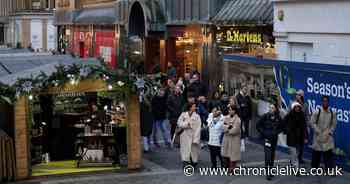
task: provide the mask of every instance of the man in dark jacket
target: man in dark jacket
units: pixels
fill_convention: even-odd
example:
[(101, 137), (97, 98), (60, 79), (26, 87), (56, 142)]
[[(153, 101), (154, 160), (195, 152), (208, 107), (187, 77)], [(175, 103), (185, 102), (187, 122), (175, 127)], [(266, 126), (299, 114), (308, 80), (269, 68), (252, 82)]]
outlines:
[(302, 105), (295, 101), (292, 105), (292, 109), (286, 116), (284, 120), (284, 121), (286, 128), (285, 130), (287, 135), (287, 144), (290, 150), (291, 159), (290, 159), (293, 166), (298, 168), (299, 167), (299, 163), (298, 156), (300, 151), (301, 151), (300, 147), (304, 145), (304, 142), (306, 138), (306, 123), (304, 114), (302, 110)]
[(176, 86), (174, 91), (169, 95), (167, 99), (168, 117), (171, 127), (171, 139), (174, 135), (177, 124), (177, 121), (182, 112), (183, 102), (182, 92), (180, 87), (178, 86)]
[(241, 90), (237, 96), (236, 96), (238, 108), (239, 108), (239, 115), (241, 119), (242, 123), (242, 129), (243, 131), (242, 138), (246, 138), (249, 137), (249, 123), (252, 117), (252, 103), (250, 98), (248, 95), (248, 90), (246, 86), (243, 86)]
[(157, 141), (157, 133), (159, 129), (162, 133), (163, 138), (164, 142), (167, 146), (170, 146), (170, 139), (168, 133), (166, 129), (166, 125), (165, 123), (166, 119), (167, 107), (167, 99), (165, 95), (165, 90), (162, 88), (161, 88), (158, 93), (152, 100), (152, 112), (154, 120), (153, 129), (153, 134), (152, 132), (153, 138), (153, 142), (156, 147), (160, 147), (160, 146)]
[(249, 124), (252, 117), (252, 103), (250, 98), (248, 95), (248, 90), (247, 86), (243, 86), (241, 90), (237, 96), (236, 95), (237, 104), (239, 111), (238, 111), (239, 116), (241, 119), (241, 133), (242, 131), (241, 138), (241, 151), (244, 152), (245, 150), (245, 138), (246, 140), (249, 136)]
[(199, 76), (195, 74), (194, 76), (193, 74), (192, 80), (192, 84), (191, 82), (189, 86), (188, 87), (188, 93), (189, 93), (193, 94), (196, 99), (198, 100), (198, 97), (201, 96), (207, 96), (207, 90), (206, 86), (202, 83), (200, 82), (199, 77)]

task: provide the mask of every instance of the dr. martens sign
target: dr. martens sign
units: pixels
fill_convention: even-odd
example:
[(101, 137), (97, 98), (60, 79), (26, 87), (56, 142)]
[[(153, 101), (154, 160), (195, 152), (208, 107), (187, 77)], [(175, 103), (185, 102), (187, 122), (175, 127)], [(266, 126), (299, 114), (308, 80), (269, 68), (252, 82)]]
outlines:
[(263, 34), (256, 32), (247, 31), (236, 29), (226, 29), (222, 30), (218, 30), (217, 35), (217, 39), (218, 41), (227, 42), (241, 43), (254, 44), (259, 44), (263, 43)]

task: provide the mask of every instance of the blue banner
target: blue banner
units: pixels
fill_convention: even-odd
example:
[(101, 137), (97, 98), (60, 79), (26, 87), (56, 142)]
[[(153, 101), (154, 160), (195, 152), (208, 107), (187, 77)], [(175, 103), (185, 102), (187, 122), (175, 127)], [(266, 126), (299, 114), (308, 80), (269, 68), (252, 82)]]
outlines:
[[(336, 147), (335, 152), (338, 163), (343, 166), (346, 170), (350, 170), (350, 143), (349, 145), (350, 133), (350, 66), (328, 65), (324, 64), (306, 63), (258, 59), (250, 57), (232, 56), (225, 56), (224, 61), (233, 61), (246, 62), (254, 64), (272, 65), (275, 71), (276, 83), (280, 89), (280, 93), (283, 99), (285, 107), (290, 107), (292, 101), (294, 100), (296, 91), (302, 89), (305, 94), (305, 101), (309, 107), (309, 112), (313, 113), (317, 108), (321, 107), (321, 97), (325, 95), (330, 97), (330, 104), (332, 111), (337, 113), (337, 126), (335, 134), (335, 139)], [(312, 137), (310, 137), (309, 144), (311, 144)], [(310, 149), (305, 150), (311, 155), (310, 154)]]
[[(335, 139), (336, 147), (335, 152), (340, 163), (349, 168), (350, 166), (350, 145), (348, 141), (350, 130), (350, 73), (337, 72), (333, 71), (331, 72), (327, 71), (317, 70), (317, 64), (314, 64), (313, 68), (300, 68), (291, 64), (284, 64), (280, 65), (275, 65), (276, 82), (280, 88), (281, 95), (283, 98), (285, 103), (289, 108), (295, 96), (295, 92), (301, 88), (305, 94), (305, 101), (308, 105), (310, 114), (321, 107), (322, 96), (325, 95), (330, 97), (330, 106), (333, 112), (336, 112), (337, 116), (337, 127), (335, 135)], [(312, 137), (310, 137), (309, 143), (312, 144)]]

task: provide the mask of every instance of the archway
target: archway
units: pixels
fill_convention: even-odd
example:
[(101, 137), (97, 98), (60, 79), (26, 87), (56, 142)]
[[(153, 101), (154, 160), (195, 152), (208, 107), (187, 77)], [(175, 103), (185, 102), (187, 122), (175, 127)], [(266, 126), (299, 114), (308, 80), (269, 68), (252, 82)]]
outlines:
[(138, 36), (142, 38), (146, 36), (146, 28), (145, 15), (142, 6), (139, 2), (135, 2), (132, 6), (130, 11), (128, 29), (128, 33), (129, 37), (134, 36)]

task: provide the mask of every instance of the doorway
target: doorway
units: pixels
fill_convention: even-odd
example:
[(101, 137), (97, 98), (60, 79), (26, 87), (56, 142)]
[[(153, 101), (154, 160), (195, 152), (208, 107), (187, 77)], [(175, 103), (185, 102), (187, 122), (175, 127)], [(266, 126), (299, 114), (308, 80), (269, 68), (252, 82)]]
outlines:
[(84, 42), (79, 42), (79, 54), (80, 58), (84, 58), (85, 54), (85, 46)]

